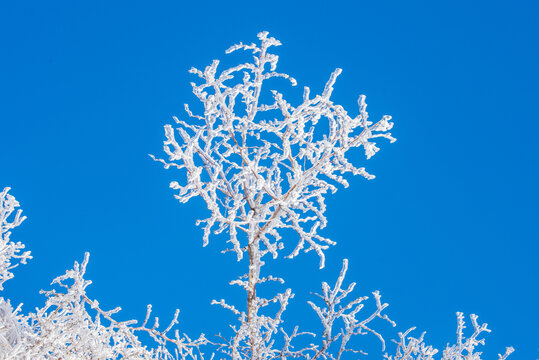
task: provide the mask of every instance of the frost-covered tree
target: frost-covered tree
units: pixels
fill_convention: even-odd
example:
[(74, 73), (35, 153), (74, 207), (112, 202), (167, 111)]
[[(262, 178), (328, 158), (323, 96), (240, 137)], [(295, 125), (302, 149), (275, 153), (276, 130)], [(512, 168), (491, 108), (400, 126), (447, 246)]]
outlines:
[[(284, 283), (283, 279), (261, 272), (266, 256), (277, 258), (283, 251), (290, 259), (302, 252), (316, 251), (320, 259), (320, 267), (324, 266), (324, 250), (335, 243), (319, 234), (327, 224), (324, 199), (328, 192), (335, 192), (339, 185), (348, 186), (345, 175), (351, 173), (373, 178), (363, 167), (355, 167), (346, 157), (349, 150), (362, 146), (368, 159), (378, 151), (374, 140), (382, 137), (395, 141), (387, 131), (392, 128), (391, 117), (385, 116), (375, 124), (369, 122), (364, 95), (359, 98), (359, 114), (352, 118), (345, 109), (331, 100), (334, 85), (341, 70), (337, 69), (330, 77), (321, 95), (311, 96), (309, 88), (305, 86), (301, 105), (292, 106), (279, 91), (263, 88), (264, 81), (276, 77), (284, 78), (296, 85), (295, 79), (276, 70), (279, 57), (269, 51), (281, 43), (264, 32), (259, 34), (260, 45), (233, 45), (226, 53), (242, 50), (252, 51), (255, 60), (218, 72), (219, 61), (215, 60), (203, 71), (193, 68), (189, 70), (201, 79), (201, 84), (192, 83), (194, 93), (203, 106), (203, 115), (195, 115), (186, 104), (185, 109), (192, 121), (186, 122), (176, 118), (177, 128), (167, 125), (165, 147), (168, 160), (160, 160), (168, 168), (172, 166), (185, 172), (186, 180), (181, 184), (175, 181), (169, 186), (178, 190), (177, 199), (183, 203), (196, 196), (202, 197), (211, 213), (210, 217), (199, 222), (204, 224), (204, 244), (208, 244), (210, 233), (227, 233), (229, 246), (224, 251), (235, 251), (238, 260), (248, 256), (248, 272), (232, 282), (246, 290), (246, 307), (242, 311), (220, 299), (218, 303), (238, 315), (239, 324), (229, 342), (222, 345), (233, 358), (265, 359), (280, 356), (303, 356), (314, 359), (328, 356), (333, 343), (340, 340), (337, 358), (346, 350), (349, 337), (366, 332), (377, 333), (368, 326), (377, 317), (390, 321), (382, 312), (387, 305), (381, 303), (379, 294), (375, 293), (378, 311), (362, 320), (357, 318), (363, 298), (355, 299), (340, 310), (335, 309), (354, 287), (342, 291), (341, 286), (346, 270), (346, 264), (334, 290), (325, 285), (322, 298), (328, 307), (322, 309), (310, 302), (324, 326), (323, 343), (295, 352), (287, 345), (281, 349), (275, 347), (274, 335), (281, 333), (290, 341), (296, 334), (288, 334), (281, 326), (283, 313), (293, 293), (290, 288), (270, 299), (257, 296), (257, 287), (270, 280)], [(281, 237), (282, 229), (296, 234), (297, 244), (288, 250), (287, 244), (293, 240), (292, 236)], [(280, 310), (271, 315), (263, 309), (272, 302), (280, 303)], [(333, 328), (337, 319), (342, 319), (346, 326), (342, 329)]]
[[(325, 196), (348, 184), (345, 177), (349, 174), (374, 179), (364, 168), (351, 164), (347, 157), (350, 149), (362, 148), (367, 160), (379, 150), (375, 142), (380, 138), (395, 141), (388, 131), (392, 128), (391, 117), (386, 115), (377, 123), (369, 122), (364, 95), (359, 97), (357, 115), (353, 116), (330, 99), (340, 70), (333, 72), (321, 94), (312, 96), (308, 87), (304, 87), (302, 103), (293, 106), (279, 91), (268, 88), (268, 78), (283, 78), (296, 85), (294, 78), (277, 71), (278, 56), (270, 51), (281, 43), (262, 31), (257, 44), (231, 46), (227, 53), (242, 50), (252, 52), (253, 60), (219, 72), (217, 59), (203, 71), (191, 69), (201, 80), (192, 84), (194, 93), (203, 106), (198, 115), (185, 105), (188, 121), (175, 118), (176, 126), (166, 125), (164, 149), (169, 158), (155, 160), (181, 171), (183, 179), (170, 183), (181, 203), (200, 196), (210, 211), (209, 217), (198, 222), (204, 226), (203, 244), (207, 244), (213, 235), (224, 237), (228, 245), (222, 251), (232, 252), (246, 264), (245, 273), (229, 283), (246, 291), (242, 301), (212, 300), (238, 317), (236, 324), (225, 324), (220, 336), (192, 338), (177, 331), (178, 310), (165, 330), (160, 328), (157, 317), (150, 322), (151, 310), (149, 305), (144, 322), (115, 320), (119, 309), (103, 310), (97, 301), (87, 296), (86, 287), (92, 283), (84, 278), (89, 256), (52, 282), (57, 289), (42, 292), (46, 298), (45, 306), (23, 315), (20, 304), (15, 310), (7, 300), (0, 296), (0, 359), (204, 359), (223, 358), (261, 360), (293, 358), (339, 360), (349, 354), (364, 353), (356, 340), (361, 335), (372, 334), (380, 340), (387, 359), (432, 359), (439, 351), (424, 343), (424, 334), (417, 338), (410, 336), (411, 329), (399, 335), (394, 352), (385, 349), (385, 340), (374, 324), (378, 319), (396, 325), (385, 313), (386, 306), (378, 291), (373, 292), (374, 310), (366, 314), (362, 311), (368, 296), (352, 296), (355, 284), (344, 285), (349, 262), (345, 259), (340, 273), (333, 287), (323, 282), (318, 301), (308, 301), (309, 305), (322, 324), (322, 332), (318, 334), (300, 324), (293, 326), (284, 325), (285, 310), (294, 295), (291, 289), (285, 289), (267, 298), (256, 291), (270, 281), (284, 284), (284, 279), (268, 274), (266, 263), (284, 256), (292, 259), (302, 252), (314, 251), (324, 267), (324, 251), (336, 242), (323, 236), (321, 231), (327, 225)], [(1, 195), (0, 291), (3, 283), (12, 277), (13, 262), (24, 262), (31, 257), (29, 252), (21, 253), (24, 245), (10, 241), (10, 231), (24, 220), (19, 209), (11, 216), (19, 204), (6, 188)], [(485, 324), (479, 326), (476, 315), (470, 316), (474, 332), (467, 339), (464, 335), (464, 316), (458, 312), (457, 344), (447, 346), (441, 355), (442, 360), (481, 359), (476, 347), (485, 343), (479, 336), (488, 330)], [(144, 345), (138, 337), (140, 333), (148, 334), (154, 343)], [(499, 359), (505, 359), (512, 351), (511, 347)]]

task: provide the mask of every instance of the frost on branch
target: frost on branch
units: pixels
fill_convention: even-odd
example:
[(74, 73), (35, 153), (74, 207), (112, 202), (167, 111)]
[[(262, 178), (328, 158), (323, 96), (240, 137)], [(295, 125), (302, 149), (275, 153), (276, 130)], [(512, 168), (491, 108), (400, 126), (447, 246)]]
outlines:
[(201, 79), (199, 84), (192, 83), (193, 92), (204, 107), (203, 115), (195, 115), (186, 103), (185, 108), (190, 121), (176, 119), (176, 128), (166, 124), (164, 148), (169, 160), (157, 159), (167, 167), (174, 167), (185, 171), (187, 179), (181, 182), (174, 181), (169, 185), (179, 193), (175, 197), (182, 203), (196, 196), (202, 197), (212, 215), (204, 221), (204, 244), (208, 243), (211, 232), (219, 233), (228, 230), (231, 248), (240, 260), (249, 249), (248, 244), (262, 242), (261, 256), (269, 252), (275, 258), (284, 247), (278, 229), (289, 229), (297, 233), (300, 240), (288, 256), (293, 258), (301, 251), (314, 251), (320, 256), (320, 267), (324, 265), (324, 250), (335, 242), (318, 234), (327, 224), (324, 199), (328, 191), (335, 192), (338, 185), (349, 186), (344, 174), (361, 175), (369, 179), (375, 178), (363, 168), (352, 165), (347, 159), (348, 151), (357, 147), (362, 147), (368, 160), (379, 150), (374, 141), (381, 137), (395, 141), (388, 131), (392, 128), (391, 117), (385, 116), (375, 124), (369, 121), (364, 95), (359, 97), (359, 114), (353, 117), (341, 106), (332, 102), (331, 97), (340, 69), (333, 71), (321, 95), (311, 96), (309, 88), (304, 87), (303, 102), (295, 107), (289, 103), (279, 91), (263, 88), (264, 81), (276, 77), (287, 79), (295, 87), (296, 81), (287, 74), (276, 72), (278, 56), (269, 52), (270, 48), (282, 44), (265, 32), (258, 34), (260, 44), (245, 45), (241, 43), (228, 49), (227, 54), (241, 49), (254, 53), (253, 60), (218, 72), (219, 61), (215, 60), (202, 71), (194, 68), (189, 71)]
[(10, 301), (0, 297), (0, 359), (16, 359), (16, 354), (20, 355), (25, 354), (21, 351), (24, 347), (24, 344), (28, 339), (30, 333), (28, 324), (27, 323), (27, 317), (21, 314), (21, 304), (15, 310), (11, 305)]
[[(207, 343), (203, 335), (194, 341), (185, 336), (181, 336), (177, 329), (172, 336), (168, 334), (177, 322), (179, 311), (176, 311), (172, 320), (165, 330), (159, 330), (159, 319), (155, 317), (153, 326), (147, 326), (151, 313), (151, 306), (148, 306), (145, 321), (139, 327), (136, 320), (118, 321), (113, 316), (122, 309), (118, 307), (107, 311), (102, 310), (98, 302), (89, 298), (86, 293), (86, 287), (92, 283), (84, 278), (89, 255), (87, 252), (83, 261), (80, 265), (76, 262), (74, 268), (52, 282), (65, 290), (60, 292), (54, 290), (41, 292), (47, 296), (46, 305), (30, 316), (34, 330), (37, 335), (35, 344), (30, 349), (39, 348), (39, 354), (50, 354), (51, 358), (60, 358), (67, 353), (76, 354), (77, 358), (128, 359), (159, 359), (194, 358), (199, 346)], [(157, 347), (150, 349), (142, 345), (135, 332), (145, 332), (156, 342)], [(172, 355), (166, 345), (172, 346), (177, 356)], [(90, 312), (96, 314), (91, 317)], [(71, 285), (65, 283), (71, 281)]]
[[(14, 309), (9, 301), (0, 296), (0, 360), (9, 359), (25, 360), (50, 359), (185, 359), (203, 358), (198, 346), (208, 343), (203, 335), (194, 341), (177, 331), (170, 335), (172, 328), (177, 324), (178, 310), (166, 330), (160, 330), (157, 317), (152, 326), (147, 326), (151, 311), (151, 305), (147, 310), (146, 319), (142, 325), (138, 326), (136, 321), (117, 321), (114, 316), (121, 308), (104, 311), (96, 300), (92, 300), (87, 296), (86, 289), (92, 282), (84, 279), (89, 255), (88, 253), (81, 264), (75, 262), (75, 267), (53, 281), (61, 290), (42, 291), (47, 296), (46, 305), (27, 315), (21, 313), (22, 303)], [(18, 259), (20, 264), (31, 258), (29, 252), (19, 253), (25, 246), (19, 242), (15, 243), (10, 240), (10, 230), (21, 224), (25, 219), (17, 208), (20, 204), (8, 193), (9, 187), (0, 193), (0, 217), (1, 221), (0, 234), (0, 291), (4, 282), (14, 276), (9, 270), (14, 269), (13, 259)], [(154, 340), (156, 346), (152, 348), (142, 344), (135, 333), (145, 333)]]
[[(350, 341), (353, 336), (371, 333), (378, 337), (382, 344), (382, 349), (385, 349), (385, 342), (381, 334), (371, 328), (370, 324), (374, 319), (379, 318), (387, 321), (393, 326), (397, 326), (386, 314), (382, 315), (382, 311), (389, 305), (387, 303), (381, 304), (381, 296), (378, 291), (372, 292), (376, 303), (376, 310), (369, 316), (362, 320), (358, 319), (357, 315), (364, 307), (363, 303), (369, 297), (360, 297), (343, 304), (343, 300), (347, 299), (348, 295), (353, 291), (356, 284), (352, 283), (345, 289), (341, 288), (348, 268), (348, 262), (345, 258), (340, 275), (333, 289), (325, 282), (322, 284), (323, 294), (316, 294), (326, 306), (320, 307), (311, 302), (309, 304), (317, 314), (321, 321), (324, 329), (322, 346), (311, 359), (313, 359), (319, 356), (325, 359), (339, 360), (344, 353), (348, 352), (366, 354), (362, 351), (353, 349), (348, 347)], [(341, 320), (345, 326), (335, 331), (335, 321)], [(334, 342), (339, 342), (337, 349), (332, 355), (330, 352), (330, 347)]]
[[(155, 318), (153, 326), (147, 326), (152, 311), (149, 305), (144, 323), (138, 327), (136, 320), (120, 321), (115, 319), (117, 313), (121, 310), (119, 307), (108, 311), (102, 310), (98, 302), (89, 298), (85, 290), (92, 282), (84, 279), (89, 257), (88, 252), (81, 264), (75, 262), (74, 268), (53, 280), (53, 284), (57, 285), (61, 290), (41, 291), (47, 298), (45, 305), (27, 316), (18, 315), (20, 307), (13, 311), (9, 303), (0, 298), (0, 341), (1, 345), (0, 359), (188, 359), (203, 358), (198, 346), (208, 343), (203, 335), (194, 341), (185, 335), (181, 336), (177, 330), (170, 336), (171, 329), (177, 324), (178, 310), (166, 329), (160, 331), (158, 318)], [(157, 345), (153, 349), (142, 344), (136, 333), (147, 333)]]
[[(20, 225), (27, 217), (21, 216), (22, 210), (16, 208), (20, 206), (16, 199), (8, 193), (11, 188), (7, 187), (0, 193), (0, 290), (3, 290), (3, 284), (14, 276), (11, 270), (20, 264), (25, 264), (27, 260), (32, 258), (29, 250), (21, 254), (21, 250), (26, 246), (20, 242), (15, 243), (10, 240), (11, 231), (10, 230)], [(15, 259), (19, 263), (12, 263)], [(14, 217), (10, 215), (15, 211)]]
[[(453, 345), (448, 344), (442, 354), (441, 360), (481, 360), (481, 352), (476, 351), (477, 345), (485, 345), (485, 339), (479, 339), (480, 335), (485, 332), (490, 332), (486, 323), (479, 325), (477, 321), (478, 316), (474, 314), (469, 315), (474, 330), (473, 334), (467, 338), (464, 335), (465, 323), (463, 313), (457, 311), (457, 342)], [(439, 351), (431, 346), (427, 346), (424, 342), (425, 332), (418, 338), (407, 335), (416, 328), (412, 328), (404, 333), (399, 333), (399, 341), (394, 341), (397, 345), (396, 354), (393, 356), (386, 353), (384, 357), (388, 360), (432, 360)], [(511, 347), (507, 347), (506, 352), (502, 355), (498, 355), (499, 360), (505, 360), (515, 350)]]
[[(295, 326), (291, 332), (285, 331), (283, 316), (290, 299), (294, 296), (290, 289), (278, 294), (273, 299), (264, 299), (258, 298), (254, 305), (256, 310), (251, 321), (247, 321), (248, 314), (228, 304), (223, 300), (213, 302), (233, 312), (238, 317), (239, 327), (233, 326), (234, 336), (230, 339), (222, 338), (226, 341), (219, 344), (219, 350), (233, 359), (240, 359), (253, 358), (250, 354), (256, 354), (255, 358), (264, 359), (285, 358), (324, 359), (339, 360), (346, 353), (365, 353), (359, 349), (350, 348), (350, 340), (357, 335), (373, 334), (381, 340), (384, 349), (385, 343), (381, 335), (371, 328), (371, 322), (377, 318), (387, 321), (395, 327), (395, 323), (382, 313), (388, 304), (382, 304), (380, 295), (377, 291), (373, 293), (377, 309), (371, 314), (362, 319), (358, 318), (364, 306), (363, 302), (369, 298), (365, 296), (350, 299), (350, 295), (354, 289), (356, 284), (352, 282), (348, 287), (342, 288), (348, 266), (348, 261), (344, 260), (343, 267), (333, 289), (326, 283), (322, 283), (322, 294), (315, 294), (323, 301), (321, 306), (309, 301), (310, 305), (321, 320), (323, 331), (322, 336), (318, 338), (311, 332), (299, 332), (300, 326)], [(295, 343), (300, 336), (313, 337), (312, 341), (319, 344), (312, 343), (308, 346), (299, 346)], [(273, 316), (261, 315), (264, 308), (273, 303), (277, 304), (277, 310)], [(236, 285), (244, 286), (248, 285), (233, 281)], [(252, 336), (253, 331), (257, 336)], [(271, 279), (277, 281), (283, 279)]]

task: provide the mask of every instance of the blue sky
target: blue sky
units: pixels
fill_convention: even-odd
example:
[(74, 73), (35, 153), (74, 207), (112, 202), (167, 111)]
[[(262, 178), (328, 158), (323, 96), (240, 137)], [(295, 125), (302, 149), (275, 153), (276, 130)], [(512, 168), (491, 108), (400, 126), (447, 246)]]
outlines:
[[(192, 334), (221, 332), (230, 317), (222, 310), (209, 305), (211, 299), (227, 297), (243, 303), (239, 293), (225, 285), (246, 265), (218, 252), (223, 246), (217, 241), (202, 249), (201, 231), (193, 222), (207, 214), (201, 201), (180, 205), (174, 199), (167, 183), (176, 177), (149, 159), (147, 153), (161, 154), (164, 126), (175, 115), (183, 117), (183, 104), (196, 102), (188, 84), (195, 79), (186, 71), (192, 66), (203, 67), (216, 58), (225, 59), (224, 50), (234, 43), (255, 41), (257, 31), (266, 30), (281, 41), (279, 68), (318, 93), (335, 67), (344, 68), (332, 98), (355, 115), (357, 95), (366, 93), (369, 112), (374, 119), (388, 113), (394, 117), (396, 144), (383, 143), (381, 152), (367, 162), (359, 153), (352, 159), (378, 176), (372, 182), (358, 177), (328, 200), (329, 225), (324, 233), (339, 243), (327, 253), (327, 268), (318, 271), (316, 255), (308, 254), (274, 267), (285, 273), (297, 295), (293, 309), (302, 324), (316, 329), (315, 317), (304, 302), (309, 292), (318, 290), (320, 281), (334, 281), (344, 256), (350, 259), (349, 279), (358, 282), (362, 293), (379, 289), (390, 306), (389, 313), (402, 330), (412, 326), (428, 331), (427, 340), (440, 348), (455, 336), (455, 312), (475, 313), (492, 328), (484, 353), (492, 358), (510, 344), (517, 348), (514, 360), (537, 357), (538, 249), (538, 122), (539, 6), (533, 1), (407, 1), (334, 1), (217, 2), (141, 1), (44, 2), (32, 1), (3, 2), (0, 6), (0, 122), (0, 186), (11, 186), (29, 219), (14, 234), (12, 239), (24, 242), (36, 258), (16, 271), (16, 278), (7, 283), (4, 294), (29, 310), (43, 302), (38, 292), (88, 251), (92, 252), (87, 278), (94, 281), (89, 293), (107, 307), (123, 306), (125, 317), (142, 319), (148, 302), (164, 320), (179, 306), (182, 330)], [(288, 90), (292, 96), (302, 88)]]

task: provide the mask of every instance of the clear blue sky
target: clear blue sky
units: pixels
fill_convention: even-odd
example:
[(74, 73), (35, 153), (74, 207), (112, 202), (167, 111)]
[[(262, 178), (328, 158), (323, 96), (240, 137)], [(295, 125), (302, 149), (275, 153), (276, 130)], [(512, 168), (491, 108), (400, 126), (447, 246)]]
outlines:
[[(206, 214), (202, 201), (178, 205), (167, 185), (174, 175), (150, 160), (147, 153), (161, 154), (164, 124), (171, 122), (171, 115), (183, 116), (183, 103), (196, 101), (190, 90), (190, 66), (204, 67), (216, 58), (225, 58), (224, 50), (233, 43), (254, 41), (258, 31), (267, 30), (284, 43), (278, 52), (281, 57), (280, 70), (295, 76), (299, 83), (320, 92), (334, 67), (343, 67), (333, 98), (355, 115), (357, 95), (366, 93), (371, 117), (394, 116), (396, 144), (383, 143), (381, 152), (367, 162), (359, 155), (354, 159), (378, 176), (371, 182), (358, 177), (328, 200), (329, 223), (325, 234), (340, 243), (328, 253), (327, 269), (317, 270), (317, 256), (308, 253), (275, 269), (286, 272), (297, 295), (291, 317), (315, 317), (304, 303), (309, 291), (317, 291), (321, 280), (334, 280), (343, 257), (350, 258), (350, 278), (359, 283), (362, 294), (379, 289), (390, 304), (389, 313), (402, 330), (412, 326), (428, 331), (427, 339), (440, 348), (455, 337), (455, 312), (476, 313), (492, 328), (484, 353), (492, 357), (509, 345), (517, 347), (513, 359), (532, 359), (538, 356), (538, 190), (539, 7), (535, 1), (332, 1), (143, 2), (139, 1), (13, 1), (0, 4), (0, 186), (11, 186), (29, 219), (13, 235), (33, 252), (35, 259), (16, 271), (16, 278), (7, 283), (4, 295), (24, 304), (26, 312), (43, 301), (38, 292), (90, 250), (91, 254), (88, 278), (94, 281), (89, 293), (106, 307), (123, 306), (125, 317), (142, 319), (146, 304), (151, 302), (164, 321), (180, 306), (182, 330), (192, 334), (222, 332), (229, 315), (208, 303), (214, 298), (237, 298), (240, 293), (226, 286), (244, 264), (236, 264), (231, 256), (218, 254), (219, 242), (201, 248), (201, 230), (193, 222)], [(314, 329), (317, 322), (299, 321)]]

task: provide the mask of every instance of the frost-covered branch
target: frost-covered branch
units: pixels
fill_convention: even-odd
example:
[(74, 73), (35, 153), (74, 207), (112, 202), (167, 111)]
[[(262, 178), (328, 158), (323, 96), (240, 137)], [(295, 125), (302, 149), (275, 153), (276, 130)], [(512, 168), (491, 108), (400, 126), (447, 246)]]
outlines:
[[(475, 350), (478, 345), (485, 345), (485, 340), (477, 338), (484, 332), (490, 332), (486, 323), (479, 325), (477, 321), (478, 316), (474, 314), (469, 315), (474, 331), (467, 339), (464, 335), (465, 322), (463, 313), (457, 311), (457, 342), (453, 345), (448, 344), (442, 354), (441, 360), (480, 360), (482, 353)], [(397, 347), (395, 355), (390, 355), (386, 353), (384, 357), (388, 360), (434, 360), (434, 357), (439, 351), (431, 346), (425, 344), (424, 340), (425, 332), (418, 338), (408, 335), (416, 328), (412, 328), (404, 333), (399, 333), (399, 342), (395, 341)], [(500, 360), (505, 360), (515, 350), (511, 347), (507, 347), (504, 355), (498, 355)]]
[[(10, 188), (6, 186), (0, 194), (0, 290), (3, 290), (3, 284), (14, 276), (11, 270), (21, 264), (26, 264), (27, 260), (32, 258), (29, 251), (21, 253), (22, 249), (26, 246), (20, 242), (15, 243), (10, 240), (11, 230), (21, 224), (27, 218), (21, 215), (23, 210), (15, 208), (20, 206), (17, 200), (13, 196), (8, 193)], [(18, 261), (18, 263), (13, 263), (13, 261)], [(13, 211), (15, 213), (12, 217)]]
[[(324, 307), (320, 307), (309, 301), (309, 304), (317, 314), (321, 321), (324, 329), (322, 346), (312, 358), (314, 360), (319, 357), (340, 360), (342, 355), (346, 352), (365, 353), (360, 350), (353, 350), (347, 346), (351, 338), (356, 335), (362, 335), (371, 333), (378, 337), (382, 344), (382, 348), (385, 349), (385, 342), (381, 334), (371, 328), (369, 324), (376, 318), (380, 318), (389, 322), (393, 326), (397, 325), (386, 315), (382, 315), (382, 311), (389, 305), (385, 303), (381, 304), (381, 296), (378, 291), (373, 292), (377, 307), (375, 312), (368, 317), (362, 320), (357, 319), (356, 316), (364, 307), (363, 303), (368, 297), (360, 297), (343, 304), (342, 303), (354, 289), (356, 284), (352, 283), (344, 290), (342, 286), (348, 267), (348, 262), (345, 258), (340, 275), (333, 289), (325, 282), (322, 284), (323, 294), (315, 294), (321, 298), (325, 305)], [(338, 340), (341, 342), (335, 355), (329, 353), (330, 346)], [(345, 326), (335, 332), (335, 322), (340, 319)]]
[[(122, 309), (103, 310), (98, 301), (89, 298), (85, 290), (92, 282), (84, 279), (89, 257), (87, 252), (81, 265), (76, 261), (74, 267), (51, 282), (62, 290), (41, 291), (47, 298), (45, 305), (26, 316), (19, 315), (20, 307), (13, 311), (9, 303), (0, 299), (0, 339), (5, 346), (0, 354), (7, 359), (157, 359), (204, 359), (199, 346), (209, 344), (203, 334), (195, 341), (184, 335), (180, 335), (178, 329), (170, 336), (171, 329), (178, 323), (178, 310), (166, 330), (159, 330), (159, 319), (155, 317), (153, 326), (147, 326), (152, 306), (148, 306), (146, 318), (143, 324), (137, 327), (137, 320), (120, 321), (116, 319), (116, 314)], [(157, 344), (151, 348), (141, 343), (137, 333), (147, 333)]]
[(201, 84), (192, 83), (194, 93), (204, 107), (203, 115), (195, 115), (186, 104), (187, 115), (192, 119), (189, 123), (175, 118), (177, 126), (165, 125), (166, 140), (164, 150), (169, 160), (158, 159), (166, 166), (185, 170), (186, 180), (182, 182), (172, 181), (171, 187), (179, 191), (176, 197), (181, 203), (197, 196), (202, 197), (211, 213), (209, 218), (198, 223), (204, 223), (204, 244), (208, 243), (212, 229), (216, 234), (228, 230), (231, 248), (240, 260), (248, 250), (251, 242), (262, 242), (263, 248), (258, 248), (261, 256), (270, 252), (274, 258), (285, 247), (278, 233), (278, 229), (290, 229), (298, 235), (299, 241), (287, 256), (294, 257), (301, 251), (314, 251), (320, 256), (320, 267), (324, 266), (324, 250), (335, 242), (320, 235), (318, 231), (326, 226), (324, 199), (328, 191), (335, 192), (339, 184), (349, 186), (344, 174), (349, 173), (361, 175), (369, 179), (374, 178), (361, 167), (355, 167), (346, 159), (347, 151), (362, 146), (368, 159), (378, 151), (374, 141), (379, 137), (395, 140), (388, 131), (393, 126), (388, 115), (375, 124), (369, 121), (364, 95), (359, 97), (359, 114), (352, 118), (343, 107), (330, 100), (337, 77), (342, 72), (338, 68), (330, 77), (322, 93), (311, 98), (309, 88), (305, 88), (303, 103), (293, 107), (277, 90), (263, 89), (263, 81), (273, 77), (282, 77), (296, 85), (296, 81), (288, 75), (275, 72), (279, 57), (269, 52), (271, 47), (280, 45), (279, 41), (262, 32), (258, 35), (261, 45), (234, 45), (227, 53), (242, 49), (254, 52), (254, 61), (218, 72), (219, 61), (215, 60), (202, 71), (194, 68), (190, 71), (202, 80)]

